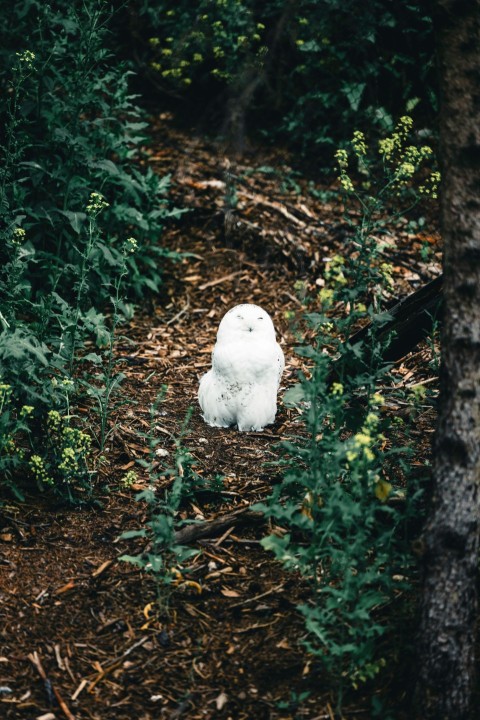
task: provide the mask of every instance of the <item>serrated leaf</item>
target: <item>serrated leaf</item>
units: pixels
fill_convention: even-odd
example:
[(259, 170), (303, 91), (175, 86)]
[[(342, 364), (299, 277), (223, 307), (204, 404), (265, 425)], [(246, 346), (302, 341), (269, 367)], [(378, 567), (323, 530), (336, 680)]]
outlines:
[(283, 403), (288, 406), (295, 407), (305, 401), (305, 393), (304, 389), (301, 384), (296, 384), (290, 388), (286, 391), (283, 397)]

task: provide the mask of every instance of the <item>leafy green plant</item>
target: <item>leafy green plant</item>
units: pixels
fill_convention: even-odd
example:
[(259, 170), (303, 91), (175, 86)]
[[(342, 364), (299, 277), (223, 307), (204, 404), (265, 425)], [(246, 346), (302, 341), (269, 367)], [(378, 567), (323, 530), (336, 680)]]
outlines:
[[(148, 543), (147, 549), (137, 555), (123, 554), (119, 559), (132, 563), (143, 570), (154, 575), (157, 585), (159, 602), (161, 609), (167, 609), (170, 596), (173, 587), (185, 581), (184, 576), (187, 571), (184, 564), (200, 551), (178, 544), (175, 538), (178, 514), (182, 503), (191, 493), (196, 477), (191, 468), (192, 459), (190, 453), (182, 443), (191, 412), (187, 415), (180, 433), (175, 440), (175, 461), (172, 467), (158, 462), (157, 448), (161, 441), (155, 437), (156, 414), (167, 388), (150, 408), (150, 431), (148, 435), (149, 451), (149, 459), (139, 461), (149, 475), (149, 487), (136, 495), (136, 500), (147, 502), (150, 518), (143, 529), (124, 532), (121, 537), (127, 539), (140, 537), (146, 539)], [(168, 480), (168, 487), (164, 488), (159, 487), (162, 480)]]
[[(352, 236), (344, 255), (334, 255), (327, 262), (317, 297), (310, 298), (301, 282), (297, 289), (304, 299), (307, 334), (296, 351), (304, 359), (309, 369), (284, 396), (284, 403), (299, 412), (300, 433), (282, 444), (287, 468), (281, 483), (275, 487), (268, 502), (257, 506), (285, 530), (265, 538), (262, 544), (290, 569), (300, 572), (311, 584), (311, 596), (299, 609), (303, 615), (308, 633), (305, 643), (338, 681), (340, 703), (344, 686), (360, 684), (375, 676), (387, 661), (378, 654), (378, 639), (388, 627), (381, 610), (392, 603), (408, 586), (414, 565), (409, 546), (408, 521), (419, 513), (419, 491), (408, 470), (409, 449), (401, 439), (395, 418), (387, 410), (387, 401), (394, 404), (396, 393), (389, 366), (381, 359), (386, 342), (379, 339), (379, 332), (390, 316), (381, 307), (382, 295), (388, 297), (392, 290), (391, 266), (385, 262), (385, 248), (379, 240), (380, 231), (391, 218), (385, 215), (385, 204), (405, 197), (409, 205), (417, 201), (411, 180), (423, 160), (431, 157), (431, 151), (408, 144), (411, 119), (402, 117), (394, 133), (378, 145), (385, 172), (381, 180), (373, 177), (364, 136), (355, 131), (350, 147), (354, 163), (370, 173), (368, 189), (357, 189), (347, 169), (352, 159), (346, 150), (338, 150), (339, 180), (348, 200), (360, 211), (358, 224), (351, 223)], [(369, 321), (367, 337), (353, 344), (349, 340), (353, 330)]]
[(52, 410), (47, 413), (44, 429), (43, 442), (39, 451), (31, 454), (28, 463), (30, 471), (37, 484), (41, 490), (48, 486), (62, 497), (66, 497), (72, 502), (77, 502), (80, 492), (82, 497), (89, 499), (92, 491), (92, 483), (91, 478), (94, 473), (90, 470), (88, 462), (92, 439), (88, 434), (72, 425), (70, 416), (62, 416), (57, 410)]
[(261, 65), (267, 49), (262, 41), (266, 25), (256, 20), (253, 3), (234, 0), (218, 0), (213, 3), (208, 0), (202, 0), (193, 8), (189, 2), (172, 2), (168, 0), (152, 6), (145, 4), (143, 9), (153, 26), (158, 29), (160, 35), (148, 38), (152, 57), (149, 65), (160, 77), (165, 84), (189, 86), (194, 82), (201, 82), (206, 76), (230, 83), (236, 83), (240, 74), (244, 74), (251, 65)]
[(112, 305), (112, 314), (110, 328), (105, 325), (103, 315), (101, 316), (102, 344), (107, 344), (107, 349), (102, 358), (98, 353), (89, 353), (82, 358), (83, 362), (88, 361), (101, 368), (91, 379), (82, 379), (81, 383), (86, 389), (87, 394), (95, 400), (98, 412), (99, 424), (98, 443), (100, 450), (103, 450), (109, 433), (108, 426), (108, 421), (113, 409), (112, 399), (118, 390), (125, 376), (120, 372), (115, 372), (115, 362), (114, 349), (117, 329), (124, 317), (124, 313), (129, 313), (129, 308), (124, 302), (122, 296), (122, 290), (128, 271), (128, 258), (138, 250), (136, 238), (130, 237), (125, 240), (122, 250), (122, 260), (117, 276), (112, 283), (110, 300)]
[(267, 140), (288, 142), (310, 157), (315, 147), (332, 147), (353, 125), (373, 128), (382, 133), (391, 130), (394, 117), (406, 111), (432, 119), (436, 106), (436, 85), (433, 59), (433, 34), (431, 18), (423, 3), (417, 2), (396, 6), (386, 0), (374, 0), (366, 6), (357, 0), (299, 0), (294, 3), (277, 0), (262, 2), (251, 0), (202, 0), (194, 5), (186, 1), (164, 0), (155, 3), (146, 1), (134, 7), (140, 40), (135, 50), (150, 71), (156, 87), (175, 96), (187, 96), (193, 103), (201, 99), (202, 111), (210, 100), (213, 115), (218, 115), (218, 106), (223, 107), (231, 121), (247, 114), (252, 124)]
[(0, 475), (3, 481), (19, 499), (23, 499), (23, 494), (14, 479), (15, 473), (23, 461), (25, 456), (24, 444), (28, 444), (30, 429), (29, 419), (34, 410), (33, 406), (24, 405), (17, 413), (11, 398), (12, 390), (11, 385), (0, 382)]
[[(169, 176), (160, 177), (150, 168), (143, 168), (146, 121), (130, 90), (131, 71), (108, 50), (113, 10), (101, 0), (61, 1), (51, 5), (32, 0), (21, 0), (7, 8), (0, 30), (0, 84), (7, 100), (0, 108), (0, 119), (7, 131), (0, 143), (0, 370), (4, 383), (12, 386), (10, 421), (12, 425), (6, 436), (13, 434), (23, 405), (34, 406), (36, 422), (31, 426), (32, 453), (43, 442), (47, 415), (52, 409), (67, 417), (82, 383), (75, 382), (68, 394), (63, 391), (62, 379), (71, 380), (79, 371), (78, 363), (86, 337), (93, 337), (104, 354), (103, 382), (94, 384), (99, 415), (98, 441), (104, 446), (112, 396), (122, 377), (113, 368), (113, 338), (121, 316), (133, 312), (129, 301), (160, 288), (163, 258), (180, 256), (161, 247), (159, 242), (165, 220), (181, 213), (168, 205)], [(125, 238), (134, 234), (139, 243), (136, 253), (125, 253)], [(50, 452), (47, 477), (54, 477), (52, 462), (60, 459), (64, 448)], [(110, 328), (105, 318), (110, 301), (114, 308)], [(66, 482), (70, 492), (78, 483)], [(21, 462), (28, 464), (28, 452)]]

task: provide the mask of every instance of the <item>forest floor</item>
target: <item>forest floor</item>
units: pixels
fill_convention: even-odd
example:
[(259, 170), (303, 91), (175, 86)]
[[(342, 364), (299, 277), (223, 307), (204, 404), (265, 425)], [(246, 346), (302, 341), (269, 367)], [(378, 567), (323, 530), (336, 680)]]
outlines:
[[(294, 382), (302, 361), (294, 352), (296, 342), (285, 311), (298, 314), (302, 307), (293, 285), (302, 279), (313, 293), (326, 259), (343, 248), (349, 231), (338, 196), (330, 187), (310, 184), (293, 170), (288, 155), (273, 151), (251, 154), (231, 166), (212, 143), (182, 133), (167, 116), (153, 120), (149, 161), (160, 174), (172, 173), (172, 196), (176, 206), (192, 210), (165, 230), (164, 247), (190, 254), (179, 262), (166, 262), (163, 294), (141, 306), (117, 343), (119, 366), (126, 376), (121, 390), (128, 401), (114, 412), (114, 430), (104, 454), (108, 460), (97, 482), (98, 507), (53, 508), (44, 499), (31, 496), (23, 503), (5, 501), (1, 510), (0, 537), (0, 716), (11, 719), (142, 720), (160, 719), (317, 720), (335, 718), (335, 694), (317, 661), (304, 649), (305, 628), (294, 607), (306, 597), (307, 589), (299, 578), (285, 572), (259, 544), (269, 530), (262, 518), (246, 511), (251, 504), (266, 498), (280, 470), (264, 464), (277, 458), (273, 447), (295, 427), (296, 413), (280, 404), (275, 424), (256, 434), (213, 428), (203, 422), (196, 399), (199, 378), (208, 369), (218, 323), (227, 309), (241, 302), (256, 302), (272, 315), (287, 362), (280, 393)], [(160, 612), (154, 578), (117, 558), (123, 553), (140, 552), (142, 540), (119, 540), (124, 531), (142, 528), (148, 519), (148, 508), (134, 496), (149, 483), (137, 460), (147, 458), (151, 406), (164, 384), (169, 388), (153, 422), (159, 462), (175, 463), (175, 444), (190, 406), (194, 409), (183, 440), (193, 457), (195, 471), (207, 481), (224, 475), (222, 493), (205, 491), (186, 502), (180, 517), (213, 520), (237, 511), (236, 523), (225, 523), (217, 533), (196, 543), (202, 552), (191, 562), (194, 585), (181, 584), (173, 590), (168, 617)], [(396, 296), (403, 296), (440, 273), (439, 234), (413, 233), (399, 226), (391, 237)], [(430, 376), (428, 347), (422, 344), (395, 365), (398, 381), (408, 387)], [(371, 691), (366, 687), (344, 704), (342, 718), (371, 718)], [(225, 178), (233, 174), (238, 203), (232, 219), (225, 211)], [(401, 697), (395, 678), (387, 670), (381, 691)], [(427, 409), (418, 434), (428, 440), (433, 424), (433, 413)], [(122, 476), (135, 468), (139, 477), (132, 487), (122, 486)]]

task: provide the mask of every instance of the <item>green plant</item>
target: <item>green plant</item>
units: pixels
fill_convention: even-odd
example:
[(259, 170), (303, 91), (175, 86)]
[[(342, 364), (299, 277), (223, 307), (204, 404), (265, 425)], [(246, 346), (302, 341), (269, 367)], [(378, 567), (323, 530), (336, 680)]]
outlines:
[(11, 399), (12, 391), (11, 385), (0, 382), (0, 474), (4, 482), (18, 499), (23, 499), (23, 493), (14, 479), (15, 473), (25, 458), (25, 450), (24, 445), (29, 443), (30, 425), (29, 420), (34, 410), (33, 406), (24, 405), (17, 413)]
[[(51, 5), (34, 0), (21, 0), (7, 9), (0, 30), (0, 84), (7, 100), (0, 108), (0, 119), (6, 131), (0, 146), (0, 370), (4, 382), (12, 387), (9, 435), (15, 432), (16, 419), (24, 405), (35, 406), (35, 421), (30, 430), (34, 448), (42, 444), (46, 416), (52, 408), (67, 417), (82, 385), (76, 381), (67, 394), (61, 379), (72, 380), (79, 371), (79, 354), (85, 357), (84, 340), (93, 336), (99, 349), (105, 348), (103, 377), (94, 385), (99, 416), (98, 441), (104, 446), (112, 397), (122, 375), (113, 371), (113, 337), (121, 316), (129, 316), (133, 310), (129, 301), (160, 288), (163, 257), (178, 258), (178, 254), (163, 248), (159, 242), (165, 220), (181, 213), (168, 205), (169, 176), (160, 177), (150, 168), (142, 168), (145, 120), (129, 87), (132, 73), (124, 63), (118, 62), (108, 48), (113, 11), (100, 0), (85, 0), (73, 4), (63, 0)], [(137, 253), (125, 253), (125, 238), (134, 234), (138, 241)], [(104, 316), (112, 295), (114, 310), (110, 328)], [(52, 452), (47, 477), (53, 477), (50, 465), (59, 454)], [(17, 470), (28, 463), (28, 452), (17, 465)], [(69, 493), (75, 484), (68, 482)]]
[(436, 83), (433, 60), (433, 32), (431, 18), (423, 3), (417, 2), (397, 6), (386, 0), (373, 0), (366, 6), (357, 0), (299, 0), (294, 3), (277, 0), (262, 2), (254, 0), (203, 0), (193, 5), (187, 1), (165, 0), (154, 3), (146, 0), (134, 9), (140, 31), (136, 51), (153, 76), (155, 86), (167, 93), (186, 96), (194, 103), (201, 97), (202, 111), (209, 100), (216, 113), (219, 106), (241, 119), (246, 113), (253, 126), (269, 141), (285, 140), (308, 157), (322, 158), (320, 148), (331, 147), (353, 124), (373, 128), (382, 133), (391, 129), (394, 116), (415, 110), (421, 117), (432, 120), (436, 107)]
[(101, 370), (88, 380), (82, 380), (82, 385), (86, 388), (87, 394), (95, 400), (97, 407), (100, 426), (98, 437), (99, 449), (103, 450), (109, 433), (108, 428), (108, 420), (113, 410), (112, 399), (125, 377), (123, 373), (115, 373), (115, 364), (114, 347), (116, 339), (116, 332), (125, 314), (129, 314), (129, 308), (124, 302), (122, 296), (123, 287), (128, 271), (128, 259), (138, 250), (138, 244), (135, 238), (130, 237), (125, 240), (122, 250), (122, 260), (117, 276), (113, 281), (110, 299), (112, 306), (112, 315), (110, 328), (105, 327), (103, 315), (101, 325), (103, 334), (102, 338), (107, 345), (107, 349), (103, 357), (95, 353), (90, 353), (83, 357), (82, 360), (91, 362), (96, 366), (101, 365)]
[(88, 461), (91, 445), (91, 437), (83, 431), (71, 425), (71, 417), (63, 416), (56, 410), (51, 410), (47, 414), (44, 426), (43, 442), (39, 451), (31, 454), (28, 462), (29, 470), (41, 490), (48, 486), (63, 497), (67, 497), (70, 502), (77, 502), (79, 493), (88, 499), (92, 491), (92, 483), (91, 478), (93, 473), (89, 468)]
[[(262, 544), (290, 569), (300, 572), (311, 585), (311, 595), (299, 609), (303, 615), (308, 633), (305, 644), (338, 680), (339, 704), (345, 685), (357, 686), (375, 676), (387, 661), (378, 654), (378, 639), (386, 630), (385, 609), (407, 589), (414, 570), (408, 531), (409, 520), (419, 514), (419, 489), (409, 473), (410, 449), (404, 445), (405, 427), (401, 433), (393, 415), (387, 411), (386, 393), (391, 404), (397, 395), (388, 365), (381, 359), (386, 342), (379, 340), (379, 331), (390, 316), (381, 307), (382, 296), (388, 298), (392, 291), (391, 267), (385, 260), (385, 248), (377, 237), (391, 218), (384, 209), (403, 199), (410, 205), (418, 201), (411, 181), (420, 164), (432, 151), (408, 145), (409, 118), (402, 118), (393, 134), (378, 144), (384, 170), (381, 180), (373, 176), (364, 135), (355, 131), (350, 147), (354, 163), (370, 175), (368, 189), (357, 189), (348, 169), (351, 158), (345, 149), (335, 153), (340, 172), (339, 181), (348, 202), (355, 205), (360, 221), (351, 223), (352, 235), (343, 255), (335, 255), (328, 260), (317, 297), (309, 297), (302, 282), (297, 287), (305, 307), (306, 336), (296, 350), (309, 367), (284, 397), (284, 404), (297, 409), (302, 430), (282, 445), (287, 469), (281, 483), (275, 487), (268, 502), (257, 506), (287, 532), (267, 536)], [(354, 344), (348, 341), (352, 331), (369, 320), (371, 326), (365, 339)]]
[[(191, 455), (182, 443), (191, 412), (187, 416), (179, 435), (175, 440), (175, 464), (171, 467), (159, 464), (156, 450), (161, 441), (154, 436), (157, 411), (166, 391), (166, 387), (150, 409), (149, 459), (138, 462), (148, 472), (149, 486), (136, 496), (136, 500), (146, 502), (149, 509), (150, 518), (143, 529), (124, 532), (121, 537), (127, 539), (140, 537), (148, 540), (148, 549), (137, 555), (122, 554), (120, 560), (132, 563), (143, 570), (154, 575), (157, 584), (158, 598), (161, 609), (167, 609), (172, 588), (180, 583), (185, 582), (184, 576), (188, 571), (185, 564), (188, 560), (197, 555), (199, 551), (179, 544), (175, 538), (178, 514), (183, 501), (191, 494), (195, 476), (191, 469)], [(168, 487), (160, 489), (161, 480), (168, 482)]]
[(256, 20), (252, 3), (235, 0), (218, 0), (213, 3), (208, 0), (202, 0), (193, 8), (189, 2), (172, 2), (168, 0), (150, 7), (146, 2), (143, 11), (160, 34), (149, 38), (151, 56), (150, 67), (158, 74), (167, 87), (169, 83), (175, 86), (189, 86), (194, 82), (201, 82), (207, 75), (221, 82), (234, 83), (253, 64), (261, 65), (267, 49), (264, 44), (265, 24)]

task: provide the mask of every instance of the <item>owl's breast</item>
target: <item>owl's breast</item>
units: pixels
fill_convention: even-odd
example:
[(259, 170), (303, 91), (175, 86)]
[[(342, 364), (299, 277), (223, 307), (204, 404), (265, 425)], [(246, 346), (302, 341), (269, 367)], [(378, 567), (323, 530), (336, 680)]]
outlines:
[(212, 359), (212, 365), (214, 372), (218, 375), (227, 383), (231, 384), (258, 383), (267, 382), (271, 379), (276, 380), (278, 373), (278, 357), (279, 347), (276, 342), (249, 341), (245, 340), (219, 344), (215, 346)]

